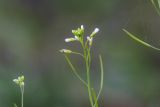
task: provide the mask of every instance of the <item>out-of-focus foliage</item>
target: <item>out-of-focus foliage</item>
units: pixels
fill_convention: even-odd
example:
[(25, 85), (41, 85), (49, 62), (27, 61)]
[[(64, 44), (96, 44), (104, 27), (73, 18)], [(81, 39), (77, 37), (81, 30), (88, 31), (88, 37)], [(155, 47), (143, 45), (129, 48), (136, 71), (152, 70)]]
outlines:
[[(104, 86), (102, 101), (102, 107), (159, 107), (160, 89), (159, 79), (160, 73), (160, 57), (159, 53), (138, 44), (130, 40), (122, 30), (122, 28), (127, 28), (129, 31), (134, 32), (147, 42), (152, 44), (157, 47), (160, 47), (159, 42), (160, 38), (159, 33), (160, 20), (150, 0), (79, 0), (4, 0), (0, 0), (0, 107), (11, 107), (15, 102), (20, 106), (20, 96), (19, 91), (12, 81), (12, 80), (19, 75), (24, 74), (26, 79), (25, 84), (24, 107), (89, 107), (87, 94), (85, 89), (75, 77), (71, 74), (68, 66), (64, 59), (58, 50), (67, 46), (63, 40), (67, 37), (71, 35), (71, 29), (76, 28), (82, 24), (88, 31), (85, 35), (90, 34), (95, 27), (101, 28), (99, 36), (95, 39), (94, 44), (96, 41), (96, 47), (93, 43), (94, 57), (100, 52), (104, 60)], [(99, 79), (99, 67), (97, 61), (98, 57), (96, 57), (92, 64), (94, 74), (91, 76), (94, 82), (98, 85), (99, 81), (94, 81)], [(80, 71), (83, 71), (84, 66), (77, 58), (73, 56), (75, 65), (79, 65)], [(81, 51), (75, 47), (72, 47), (76, 50)]]

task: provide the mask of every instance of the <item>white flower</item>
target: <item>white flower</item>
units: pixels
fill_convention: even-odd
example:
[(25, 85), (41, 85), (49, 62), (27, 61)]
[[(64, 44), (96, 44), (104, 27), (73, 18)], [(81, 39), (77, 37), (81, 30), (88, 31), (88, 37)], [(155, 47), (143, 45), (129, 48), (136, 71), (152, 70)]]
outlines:
[(99, 28), (95, 28), (95, 29), (90, 36), (92, 37), (99, 32)]
[(87, 40), (89, 41), (89, 45), (91, 46), (93, 41), (93, 37), (87, 36)]
[(66, 37), (65, 42), (71, 42), (77, 40), (76, 38), (67, 38)]
[(97, 33), (99, 32), (99, 28), (94, 28), (96, 29), (92, 32)]
[(60, 52), (63, 53), (68, 53), (66, 54), (72, 53), (72, 51), (67, 49), (61, 49)]

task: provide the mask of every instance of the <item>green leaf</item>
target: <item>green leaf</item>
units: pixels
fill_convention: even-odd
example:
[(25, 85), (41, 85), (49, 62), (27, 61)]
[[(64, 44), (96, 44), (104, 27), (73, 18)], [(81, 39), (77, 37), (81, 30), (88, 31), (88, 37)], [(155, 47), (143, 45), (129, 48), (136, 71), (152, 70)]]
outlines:
[(77, 72), (75, 68), (71, 62), (68, 56), (66, 55), (64, 55), (68, 63), (76, 77), (87, 87), (88, 87), (88, 85), (81, 77)]
[(100, 67), (101, 71), (100, 69), (101, 73), (101, 77), (100, 84), (100, 88), (97, 96), (94, 104), (94, 107), (97, 107), (95, 106), (99, 103), (97, 103), (103, 88), (104, 75), (103, 64), (102, 58), (100, 54), (99, 57), (100, 63)]
[(143, 44), (143, 45), (156, 50), (160, 51), (160, 49), (145, 42), (135, 36), (129, 32), (127, 30), (123, 29), (124, 32), (133, 39), (138, 42), (142, 44)]

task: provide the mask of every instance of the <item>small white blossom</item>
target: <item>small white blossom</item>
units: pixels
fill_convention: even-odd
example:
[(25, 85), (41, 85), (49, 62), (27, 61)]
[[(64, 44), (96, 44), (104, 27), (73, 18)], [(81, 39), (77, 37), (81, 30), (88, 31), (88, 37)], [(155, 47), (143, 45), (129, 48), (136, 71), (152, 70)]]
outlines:
[(90, 36), (92, 37), (99, 32), (99, 28), (95, 28), (95, 29)]
[(97, 33), (99, 32), (99, 28), (94, 28), (96, 29), (92, 32)]
[(72, 51), (67, 49), (61, 49), (60, 52), (63, 53), (68, 53), (66, 54), (72, 53)]

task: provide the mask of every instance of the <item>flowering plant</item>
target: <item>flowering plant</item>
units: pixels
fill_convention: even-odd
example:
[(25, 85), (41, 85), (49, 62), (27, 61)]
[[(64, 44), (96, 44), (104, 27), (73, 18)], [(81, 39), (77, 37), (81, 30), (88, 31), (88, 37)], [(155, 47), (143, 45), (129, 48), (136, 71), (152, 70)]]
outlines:
[[(80, 43), (82, 47), (83, 51), (82, 53), (73, 51), (71, 50), (65, 49), (61, 49), (60, 51), (65, 57), (68, 63), (76, 77), (86, 86), (88, 90), (88, 94), (91, 106), (92, 107), (99, 107), (98, 102), (98, 100), (100, 96), (103, 86), (103, 64), (101, 56), (99, 55), (100, 64), (101, 72), (101, 78), (99, 91), (100, 92), (96, 93), (94, 88), (92, 87), (91, 82), (90, 76), (91, 70), (91, 49), (93, 42), (93, 40), (95, 36), (99, 31), (98, 27), (97, 29), (96, 27), (95, 30), (89, 35), (91, 36), (87, 36), (85, 40), (84, 35), (84, 27), (82, 24), (81, 27), (76, 30), (72, 30), (72, 32), (74, 36), (75, 37), (67, 38), (66, 37), (65, 42), (71, 42), (76, 41)], [(87, 76), (86, 80), (87, 80), (86, 82), (78, 73), (76, 69), (72, 63), (69, 56), (71, 54), (75, 54), (80, 55), (83, 59), (85, 63), (86, 69), (86, 78)]]
[[(23, 102), (24, 88), (24, 76), (20, 76), (16, 79), (13, 79), (13, 82), (17, 84), (20, 88), (21, 94), (21, 107), (23, 107)], [(17, 107), (16, 103), (15, 105), (14, 103), (14, 107)]]

